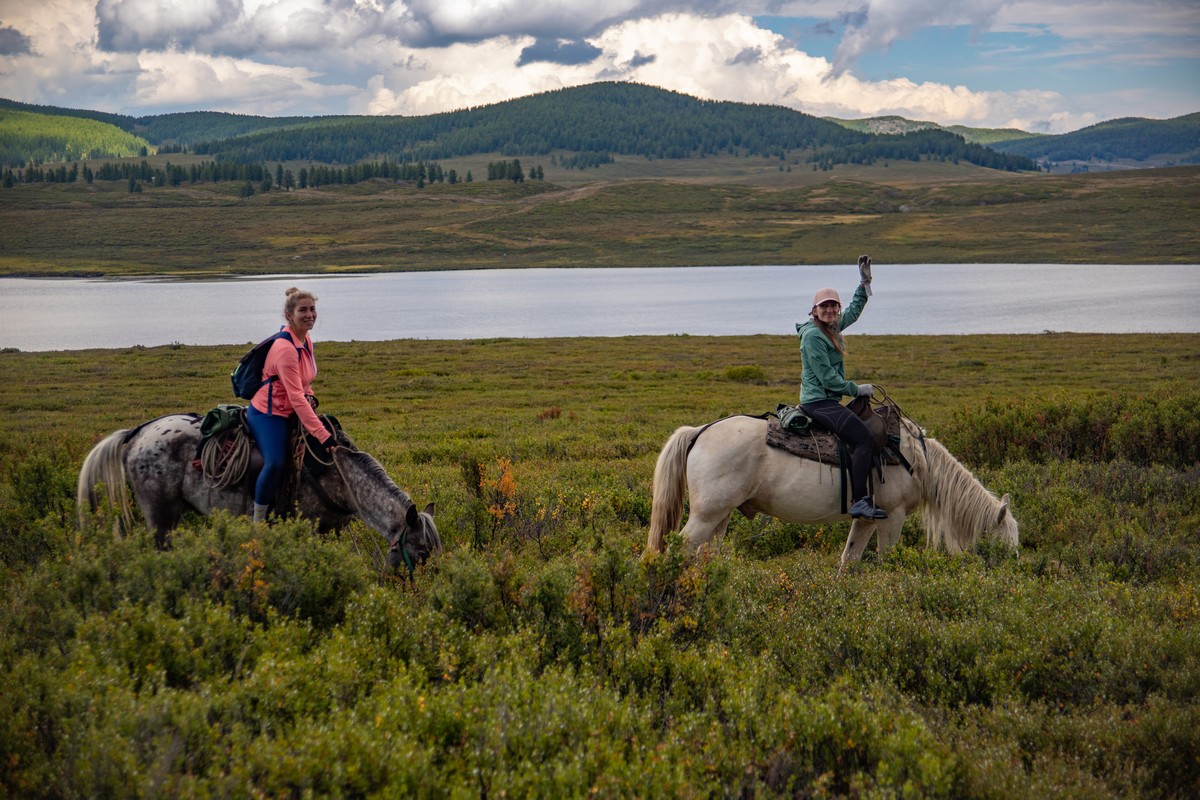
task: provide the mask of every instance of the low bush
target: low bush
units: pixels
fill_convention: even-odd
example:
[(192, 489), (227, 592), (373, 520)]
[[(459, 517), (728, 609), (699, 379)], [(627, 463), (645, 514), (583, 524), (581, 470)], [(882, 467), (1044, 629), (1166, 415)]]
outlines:
[[(996, 493), (1009, 493), (1023, 538), (1018, 555), (993, 541), (959, 557), (924, 548), (915, 517), (906, 521), (900, 546), (837, 576), (846, 523), (802, 526), (734, 514), (725, 541), (695, 557), (675, 533), (662, 554), (642, 560), (654, 452), (680, 419), (770, 409), (774, 388), (725, 380), (710, 355), (717, 342), (678, 338), (683, 357), (655, 361), (600, 345), (570, 343), (571, 372), (543, 381), (552, 360), (527, 356), (562, 343), (464, 343), (410, 366), (403, 402), (455, 411), (482, 398), (495, 426), (451, 414), (383, 411), (356, 396), (387, 395), (360, 369), (354, 395), (322, 401), (360, 410), (353, 432), (421, 503), (434, 500), (446, 550), (410, 578), (385, 570), (379, 536), (360, 523), (328, 536), (297, 520), (263, 526), (226, 515), (186, 519), (161, 552), (146, 530), (115, 540), (106, 510), (75, 527), (71, 474), (103, 423), (37, 407), (71, 432), (37, 453), (0, 438), (0, 754), (0, 795), (21, 797), (530, 796), (944, 797), (993, 798), (1037, 796), (1169, 798), (1196, 796), (1200, 750), (1200, 476), (1186, 458), (1185, 424), (1145, 444), (1090, 400), (1071, 400), (1041, 422), (1027, 410), (1060, 407), (1047, 401), (971, 403), (939, 437)], [(495, 357), (496, 347), (511, 348), (536, 367), (537, 383)], [(1134, 420), (1150, 414), (1139, 399), (1119, 395), (1109, 402)], [(977, 353), (957, 341), (945, 358), (968, 363)], [(54, 356), (43, 367), (74, 375), (72, 357)], [(133, 364), (165, 355), (146, 349)]]
[(1156, 463), (1184, 471), (1200, 463), (1200, 397), (1192, 394), (1161, 398), (1126, 395), (1101, 395), (1063, 401), (1003, 400), (989, 399), (979, 407), (965, 407), (955, 414), (947, 431), (938, 437), (961, 460), (975, 466), (998, 466), (1009, 461), (1043, 462), (1065, 460), (1096, 462), (1127, 461), (1143, 466)]

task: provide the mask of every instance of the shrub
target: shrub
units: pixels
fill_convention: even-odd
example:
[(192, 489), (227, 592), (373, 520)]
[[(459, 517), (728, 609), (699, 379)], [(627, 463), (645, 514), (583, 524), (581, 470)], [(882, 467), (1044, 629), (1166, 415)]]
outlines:
[(735, 366), (726, 368), (723, 374), (723, 378), (728, 381), (742, 383), (766, 385), (768, 383), (764, 369), (756, 365), (747, 365), (745, 366)]
[(1056, 460), (1101, 461), (1126, 460), (1142, 466), (1155, 463), (1185, 470), (1200, 463), (1200, 396), (1153, 398), (1122, 396), (1099, 396), (1076, 400), (1049, 402), (988, 399), (980, 409), (964, 408), (955, 414), (947, 431), (938, 438), (963, 461), (979, 466), (997, 466), (1010, 461), (1031, 461), (1039, 463)]
[(74, 477), (63, 459), (42, 454), (26, 455), (13, 453), (6, 456), (7, 468), (0, 468), (0, 562), (11, 566), (34, 563), (66, 544), (70, 537), (65, 533), (74, 523)]

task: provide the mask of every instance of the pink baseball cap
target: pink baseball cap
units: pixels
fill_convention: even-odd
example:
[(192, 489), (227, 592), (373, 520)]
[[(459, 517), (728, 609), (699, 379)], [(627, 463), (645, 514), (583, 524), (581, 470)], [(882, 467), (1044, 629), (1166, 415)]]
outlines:
[(818, 306), (822, 303), (831, 300), (836, 302), (841, 305), (840, 297), (837, 291), (832, 288), (822, 288), (817, 291), (814, 297), (813, 306)]

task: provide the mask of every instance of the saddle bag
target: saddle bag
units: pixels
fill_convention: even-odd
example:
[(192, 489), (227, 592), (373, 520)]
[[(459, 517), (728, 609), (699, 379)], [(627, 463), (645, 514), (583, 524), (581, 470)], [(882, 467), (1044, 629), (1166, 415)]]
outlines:
[(203, 442), (241, 425), (243, 421), (242, 416), (245, 410), (242, 406), (230, 404), (219, 404), (205, 415), (201, 422), (200, 431)]
[(799, 406), (793, 406), (779, 403), (774, 414), (779, 418), (780, 427), (791, 433), (807, 433), (813, 420)]

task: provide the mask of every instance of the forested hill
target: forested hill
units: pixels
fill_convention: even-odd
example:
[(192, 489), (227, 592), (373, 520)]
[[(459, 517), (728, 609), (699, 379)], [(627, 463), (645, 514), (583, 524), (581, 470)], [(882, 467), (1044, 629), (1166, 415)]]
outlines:
[(555, 150), (665, 158), (701, 157), (720, 153), (778, 155), (791, 151), (860, 144), (871, 137), (784, 107), (700, 100), (683, 94), (638, 84), (598, 83), (540, 94), (476, 108), (421, 117), (390, 117), (322, 118), (306, 126), (196, 144), (195, 152), (256, 161), (296, 160), (347, 163), (369, 158), (389, 157), (404, 160), (434, 160), (479, 153), (499, 153), (505, 155), (543, 155)]
[[(203, 111), (137, 117), (93, 111), (37, 106), (0, 99), (0, 108), (45, 115), (51, 127), (66, 118), (88, 118), (140, 137), (160, 152), (187, 150), (225, 161), (256, 164), (290, 161), (345, 165), (378, 160), (427, 162), (469, 155), (540, 156), (555, 152), (577, 166), (600, 164), (618, 155), (657, 159), (699, 158), (720, 154), (799, 158), (821, 165), (927, 159), (961, 161), (1004, 170), (1035, 169), (1034, 158), (1054, 161), (1125, 160), (1148, 162), (1146, 166), (1200, 162), (1200, 113), (1169, 120), (1120, 119), (1067, 134), (1019, 137), (1020, 131), (946, 128), (896, 118), (856, 121), (822, 119), (779, 106), (705, 100), (647, 85), (609, 82), (573, 87), (475, 108), (425, 116), (354, 116), (270, 117)], [(21, 154), (20, 147), (5, 154), (10, 167), (48, 159), (42, 151)], [(83, 151), (103, 157), (123, 154), (89, 147)]]
[(52, 115), (19, 110), (0, 106), (0, 166), (7, 166), (46, 162), (65, 162), (96, 158), (145, 156), (151, 148), (149, 142), (113, 124), (88, 116)]
[(1142, 161), (1157, 157), (1172, 156), (1184, 163), (1200, 163), (1200, 112), (1167, 120), (1156, 120), (1140, 118), (1125, 118), (1104, 122), (1066, 134), (996, 142), (991, 147), (1001, 152), (1035, 158), (1045, 157), (1055, 161), (1112, 161), (1122, 159)]

